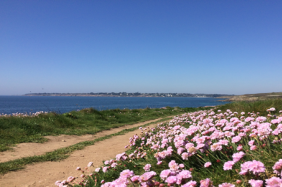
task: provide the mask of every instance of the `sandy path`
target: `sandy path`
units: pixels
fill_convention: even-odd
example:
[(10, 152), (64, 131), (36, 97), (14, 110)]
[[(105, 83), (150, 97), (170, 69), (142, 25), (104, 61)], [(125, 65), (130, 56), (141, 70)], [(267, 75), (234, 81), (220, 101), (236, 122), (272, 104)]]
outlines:
[[(114, 158), (116, 154), (121, 153), (125, 151), (125, 147), (129, 142), (129, 138), (136, 134), (140, 134), (140, 130), (136, 130), (128, 133), (124, 135), (115, 136), (109, 139), (104, 140), (100, 142), (96, 142), (94, 145), (86, 147), (82, 150), (76, 151), (71, 154), (69, 158), (59, 162), (44, 162), (26, 166), (26, 168), (22, 170), (17, 171), (8, 173), (4, 175), (0, 176), (0, 186), (15, 187), (48, 187), (54, 186), (55, 181), (67, 179), (68, 176), (80, 176), (80, 172), (75, 170), (78, 166), (82, 168), (86, 167), (91, 160), (94, 164), (94, 167), (98, 167), (102, 165), (102, 161)], [(152, 120), (143, 123), (139, 123), (134, 125), (127, 126), (127, 128), (131, 127), (138, 126), (149, 123), (157, 120)], [(111, 134), (122, 130), (122, 128), (115, 129), (109, 130)], [(148, 127), (153, 127), (157, 124), (153, 124)], [(69, 142), (67, 141), (62, 143)], [(61, 142), (60, 140), (57, 142)]]
[(80, 142), (86, 141), (93, 140), (97, 138), (116, 133), (125, 129), (130, 128), (136, 127), (156, 121), (161, 119), (163, 118), (159, 118), (159, 119), (152, 120), (135, 124), (131, 125), (128, 125), (121, 127), (103, 131), (98, 133), (94, 135), (85, 135), (79, 136), (71, 135), (49, 136), (45, 136), (45, 138), (49, 139), (49, 141), (44, 143), (24, 143), (18, 144), (10, 151), (0, 152), (0, 163), (9, 161), (25, 157), (27, 157), (45, 154), (45, 153), (53, 151), (57, 149), (70, 146)]

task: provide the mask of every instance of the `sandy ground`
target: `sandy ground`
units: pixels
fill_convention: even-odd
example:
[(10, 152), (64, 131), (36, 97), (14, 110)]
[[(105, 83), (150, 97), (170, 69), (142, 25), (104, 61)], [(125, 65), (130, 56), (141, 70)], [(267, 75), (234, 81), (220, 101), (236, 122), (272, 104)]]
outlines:
[[(63, 180), (70, 176), (80, 176), (80, 172), (76, 171), (76, 167), (85, 168), (89, 162), (93, 162), (95, 167), (101, 166), (103, 161), (105, 160), (114, 158), (116, 155), (125, 151), (125, 146), (129, 144), (129, 138), (136, 134), (140, 134), (141, 130), (136, 130), (123, 135), (116, 136), (96, 143), (81, 150), (73, 152), (67, 159), (59, 162), (48, 162), (38, 163), (26, 166), (25, 169), (13, 172), (10, 172), (4, 175), (0, 175), (0, 186), (7, 187), (48, 187), (55, 186), (55, 182), (58, 180)], [(64, 135), (55, 137), (49, 136), (50, 141), (42, 144), (36, 143), (25, 143), (17, 145), (14, 150), (1, 153), (0, 160), (2, 162), (28, 156), (39, 155), (60, 148), (72, 145), (82, 141), (92, 140), (96, 138), (115, 133), (127, 128), (137, 127), (149, 123), (154, 122), (161, 119), (157, 119), (155, 120), (147, 121), (145, 122), (104, 131), (93, 136), (92, 135), (78, 136), (68, 136)], [(148, 127), (153, 127), (157, 124), (153, 124)]]

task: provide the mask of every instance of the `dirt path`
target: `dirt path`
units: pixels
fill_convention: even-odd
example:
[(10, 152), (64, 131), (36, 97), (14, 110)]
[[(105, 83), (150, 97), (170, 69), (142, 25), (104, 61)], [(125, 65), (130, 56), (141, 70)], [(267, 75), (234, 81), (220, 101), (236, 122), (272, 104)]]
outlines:
[(94, 135), (85, 135), (79, 136), (71, 135), (49, 136), (45, 136), (45, 138), (49, 139), (49, 141), (44, 143), (22, 143), (17, 145), (10, 151), (0, 152), (0, 163), (9, 161), (25, 157), (35, 156), (45, 154), (45, 153), (53, 151), (57, 149), (70, 146), (80, 142), (86, 141), (93, 140), (97, 138), (116, 133), (125, 129), (130, 128), (136, 127), (153, 122), (160, 120), (161, 118), (153, 120), (152, 120), (135, 124), (131, 125), (128, 125), (121, 127), (103, 131), (98, 133)]
[[(129, 142), (129, 138), (135, 134), (139, 134), (141, 130), (136, 130), (123, 135), (116, 136), (96, 143), (81, 150), (76, 151), (71, 154), (69, 158), (59, 162), (44, 162), (26, 166), (26, 169), (8, 173), (4, 175), (0, 175), (0, 186), (11, 187), (49, 187), (54, 186), (55, 181), (59, 180), (63, 180), (70, 176), (80, 176), (81, 172), (74, 170), (78, 167), (85, 168), (90, 161), (94, 163), (94, 167), (98, 167), (102, 165), (102, 161), (114, 158), (117, 154), (125, 151), (125, 147)], [(11, 153), (10, 154), (14, 153), (11, 158), (22, 156), (16, 154), (25, 154), (24, 150), (28, 151), (31, 157), (36, 154), (40, 154), (83, 141), (90, 140), (110, 134), (118, 132), (124, 129), (140, 126), (149, 123), (154, 122), (161, 119), (156, 119), (133, 125), (130, 125), (102, 132), (92, 137), (86, 137), (83, 139), (76, 140), (79, 136), (69, 136), (51, 137), (52, 140), (43, 144), (30, 143), (31, 145), (18, 145), (18, 149)], [(157, 124), (153, 124), (148, 127), (153, 127)], [(40, 151), (36, 150), (37, 148), (42, 150)], [(44, 145), (44, 144), (50, 144), (51, 145)], [(65, 142), (61, 141), (65, 139)], [(42, 146), (45, 148), (39, 148)], [(55, 146), (55, 148), (50, 146)]]

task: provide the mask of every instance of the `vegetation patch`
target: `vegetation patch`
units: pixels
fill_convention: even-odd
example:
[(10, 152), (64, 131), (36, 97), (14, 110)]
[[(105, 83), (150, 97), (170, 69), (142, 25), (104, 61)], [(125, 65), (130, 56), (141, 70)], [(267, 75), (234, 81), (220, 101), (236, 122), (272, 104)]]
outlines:
[[(282, 106), (277, 99), (278, 104), (269, 100), (252, 103), (236, 103), (226, 106), (222, 106), (215, 110), (205, 110), (187, 113), (176, 117), (168, 123), (160, 125), (153, 129), (139, 128), (143, 133), (142, 137), (135, 135), (130, 139), (127, 152), (117, 154), (115, 159), (110, 160), (106, 160), (100, 168), (92, 169), (92, 163), (90, 162), (87, 169), (76, 168), (82, 172), (80, 177), (69, 176), (65, 181), (57, 181), (55, 184), (59, 186), (101, 186), (105, 187), (114, 186), (171, 186), (194, 187), (210, 187), (214, 186), (225, 187), (245, 186), (246, 187), (260, 187), (264, 186), (268, 187), (281, 186), (282, 184), (281, 174), (282, 170)], [(224, 107), (233, 107), (243, 110), (235, 111)], [(271, 107), (262, 109), (262, 105)], [(266, 115), (261, 115), (265, 112)]]
[(177, 115), (186, 112), (201, 109), (199, 108), (178, 108), (166, 107), (161, 109), (153, 109), (149, 108), (143, 109), (118, 109), (99, 111), (95, 109), (91, 108), (84, 109), (80, 111), (74, 111), (62, 114), (58, 114), (54, 112), (48, 113), (40, 113), (34, 116), (26, 116), (22, 115), (10, 116), (4, 116), (0, 117), (0, 152), (5, 151), (12, 148), (13, 145), (20, 143), (29, 142), (42, 143), (48, 140), (43, 136), (53, 135), (53, 136), (62, 134), (71, 135), (75, 135), (94, 134), (101, 131), (119, 127), (126, 125), (137, 123), (173, 115)]

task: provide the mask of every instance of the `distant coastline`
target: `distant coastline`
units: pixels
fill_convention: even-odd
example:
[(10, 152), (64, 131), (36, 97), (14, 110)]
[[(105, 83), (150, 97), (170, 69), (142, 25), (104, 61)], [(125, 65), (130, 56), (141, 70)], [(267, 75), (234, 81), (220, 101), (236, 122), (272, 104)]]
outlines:
[(117, 92), (103, 92), (95, 93), (92, 92), (88, 93), (34, 93), (24, 94), (24, 96), (70, 96), (94, 97), (191, 97), (204, 98), (208, 97), (217, 98), (222, 98), (234, 96), (235, 95), (221, 94), (200, 94), (180, 93), (141, 93), (137, 92), (133, 93), (121, 92), (115, 93)]

